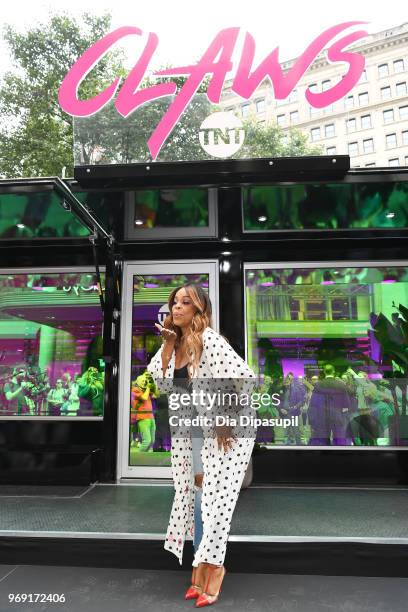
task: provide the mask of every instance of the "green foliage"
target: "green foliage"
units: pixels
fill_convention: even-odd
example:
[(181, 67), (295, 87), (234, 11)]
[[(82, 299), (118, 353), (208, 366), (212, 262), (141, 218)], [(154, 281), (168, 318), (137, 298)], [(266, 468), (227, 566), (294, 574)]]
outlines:
[(245, 130), (245, 142), (235, 157), (242, 158), (278, 157), (287, 156), (322, 155), (322, 147), (310, 146), (307, 135), (296, 129), (290, 129), (285, 140), (285, 132), (281, 127), (273, 123), (258, 123), (254, 117), (250, 117), (242, 122)]
[[(58, 89), (65, 75), (76, 60), (89, 46), (109, 32), (111, 24), (111, 15), (96, 16), (84, 14), (80, 23), (67, 14), (54, 14), (47, 23), (36, 25), (22, 34), (10, 26), (5, 26), (3, 34), (13, 60), (14, 70), (5, 74), (0, 87), (0, 175), (4, 177), (43, 176), (60, 175), (64, 166), (68, 176), (73, 174), (73, 140), (72, 117), (63, 112), (58, 103)], [(115, 76), (123, 72), (120, 53), (109, 53), (102, 59), (82, 83), (79, 92), (81, 97), (89, 97), (107, 86)]]

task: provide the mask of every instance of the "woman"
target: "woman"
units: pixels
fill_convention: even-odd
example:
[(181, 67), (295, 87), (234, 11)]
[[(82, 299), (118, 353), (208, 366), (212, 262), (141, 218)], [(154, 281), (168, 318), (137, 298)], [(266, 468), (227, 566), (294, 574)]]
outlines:
[[(201, 443), (201, 452), (197, 452), (198, 438), (190, 432), (172, 436), (172, 468), (175, 490), (175, 495), (165, 541), (164, 548), (175, 554), (181, 565), (185, 535), (189, 531), (194, 537), (194, 554), (192, 584), (185, 594), (186, 599), (197, 598), (196, 607), (209, 605), (217, 601), (225, 571), (223, 566), (231, 519), (255, 440), (255, 432), (248, 428), (242, 436), (238, 437), (232, 425), (223, 425), (206, 428)], [(209, 389), (216, 379), (232, 380), (240, 393), (253, 389), (255, 374), (231, 347), (226, 340), (212, 329), (211, 304), (206, 292), (199, 285), (189, 284), (173, 290), (168, 301), (170, 314), (166, 318), (163, 327), (156, 324), (164, 340), (163, 345), (149, 364), (148, 369), (161, 390), (171, 391), (174, 379), (187, 379), (195, 389)], [(224, 415), (233, 413), (231, 406), (227, 407), (216, 405), (215, 411)], [(198, 505), (201, 497), (201, 525)]]

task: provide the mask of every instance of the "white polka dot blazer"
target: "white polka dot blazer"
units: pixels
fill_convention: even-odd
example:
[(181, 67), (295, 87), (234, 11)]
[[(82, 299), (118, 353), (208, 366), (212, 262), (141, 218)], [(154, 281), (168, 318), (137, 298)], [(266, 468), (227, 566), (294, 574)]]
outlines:
[[(247, 429), (245, 434), (239, 434), (232, 448), (226, 452), (218, 450), (217, 439), (205, 435), (201, 453), (204, 470), (204, 476), (202, 488), (202, 503), (203, 537), (194, 557), (193, 565), (197, 566), (201, 561), (221, 565), (224, 561), (232, 516), (238, 497), (241, 485), (253, 448), (256, 432), (251, 436)], [(175, 554), (181, 565), (185, 538), (188, 533), (193, 537), (194, 531), (194, 499), (195, 491), (192, 456), (191, 434), (186, 430), (183, 435), (172, 436), (171, 455), (171, 462), (175, 493), (164, 545), (165, 549)], [(248, 392), (255, 382), (255, 374), (223, 337), (208, 326), (203, 333), (203, 350), (197, 372), (192, 382), (202, 386), (212, 379), (244, 379), (237, 384), (241, 391), (244, 386)], [(175, 355), (174, 350), (164, 377), (162, 369), (162, 346), (149, 364), (148, 368), (160, 389), (165, 392), (171, 391), (174, 373)]]

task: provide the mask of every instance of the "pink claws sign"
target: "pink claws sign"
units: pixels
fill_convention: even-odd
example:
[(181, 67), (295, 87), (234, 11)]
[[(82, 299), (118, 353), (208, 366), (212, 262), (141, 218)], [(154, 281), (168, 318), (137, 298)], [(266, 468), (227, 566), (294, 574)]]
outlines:
[[(244, 99), (249, 99), (265, 78), (271, 81), (276, 99), (284, 99), (288, 97), (307, 70), (323, 49), (327, 48), (327, 58), (331, 63), (342, 62), (348, 65), (348, 70), (340, 82), (322, 93), (314, 93), (308, 88), (305, 92), (306, 101), (315, 108), (323, 108), (342, 98), (358, 83), (365, 66), (365, 59), (361, 54), (344, 50), (349, 46), (369, 34), (362, 30), (345, 33), (351, 28), (367, 22), (351, 21), (330, 27), (313, 40), (287, 73), (283, 72), (279, 62), (279, 47), (275, 48), (257, 67), (252, 66), (257, 46), (252, 35), (246, 32), (240, 60), (231, 87), (232, 91)], [(177, 93), (177, 87), (175, 82), (163, 82), (144, 88), (140, 87), (159, 42), (157, 34), (149, 32), (146, 44), (139, 58), (119, 90), (121, 79), (117, 78), (103, 91), (91, 99), (83, 100), (78, 99), (78, 88), (86, 76), (115, 43), (127, 36), (140, 36), (144, 33), (138, 27), (124, 26), (110, 33), (90, 47), (75, 63), (64, 78), (59, 91), (59, 102), (62, 109), (71, 116), (86, 117), (98, 113), (119, 91), (114, 106), (123, 117), (127, 117), (145, 103)], [(227, 74), (232, 70), (232, 56), (240, 30), (237, 26), (219, 31), (197, 64), (172, 68), (153, 73), (157, 76), (186, 76), (186, 81), (172, 101), (151, 135), (147, 143), (153, 160), (157, 158), (160, 150), (206, 77), (211, 75), (206, 93), (208, 100), (215, 104), (219, 103)], [(343, 32), (342, 37), (333, 42)]]

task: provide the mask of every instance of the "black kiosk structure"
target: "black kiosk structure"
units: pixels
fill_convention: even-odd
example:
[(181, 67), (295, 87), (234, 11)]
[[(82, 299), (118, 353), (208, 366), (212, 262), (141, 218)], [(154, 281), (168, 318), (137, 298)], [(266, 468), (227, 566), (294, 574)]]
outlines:
[[(290, 505), (297, 490), (310, 517), (329, 489), (345, 497), (333, 505), (357, 514), (378, 503), (379, 522), (386, 495), (404, 496), (408, 478), (407, 351), (408, 325), (408, 170), (400, 168), (351, 169), (348, 155), (311, 157), (138, 164), (122, 166), (76, 166), (74, 179), (53, 178), (0, 180), (0, 215), (6, 218), (0, 233), (0, 458), (0, 481), (4, 487), (73, 486), (135, 484), (134, 495), (162, 483), (172, 489), (165, 403), (156, 401), (155, 438), (146, 452), (139, 449), (145, 441), (132, 419), (132, 381), (142, 374), (158, 343), (153, 324), (165, 315), (168, 291), (187, 279), (203, 283), (215, 304), (215, 326), (259, 373), (267, 390), (280, 392), (283, 404), (269, 414), (298, 416), (298, 426), (289, 432), (279, 428), (260, 428), (253, 456), (252, 494), (284, 492)], [(407, 556), (405, 539), (394, 537), (392, 526), (378, 539), (367, 531), (360, 541), (341, 511), (339, 535), (307, 537), (295, 532), (281, 539), (254, 527), (254, 536), (232, 537), (232, 566), (245, 548), (263, 571), (322, 572), (322, 562), (336, 572), (374, 574), (379, 554), (389, 559), (388, 575), (406, 575), (400, 555)], [(29, 533), (8, 556), (10, 563), (22, 554), (31, 560), (56, 557), (61, 546), (71, 563), (92, 562), (105, 546), (121, 548), (117, 564), (142, 563), (148, 549), (152, 566), (162, 564), (160, 537), (138, 537), (138, 553), (125, 560), (135, 546), (134, 538), (94, 537), (91, 544), (78, 532), (76, 551), (56, 536), (41, 539)], [(328, 364), (351, 397), (347, 410), (333, 406), (320, 418), (311, 398), (318, 380), (329, 374)], [(259, 501), (267, 525), (273, 513), (266, 498)], [(14, 536), (2, 533), (3, 549), (8, 551)], [(362, 489), (379, 497), (361, 500)], [(19, 384), (23, 389), (19, 396), (12, 396)]]

